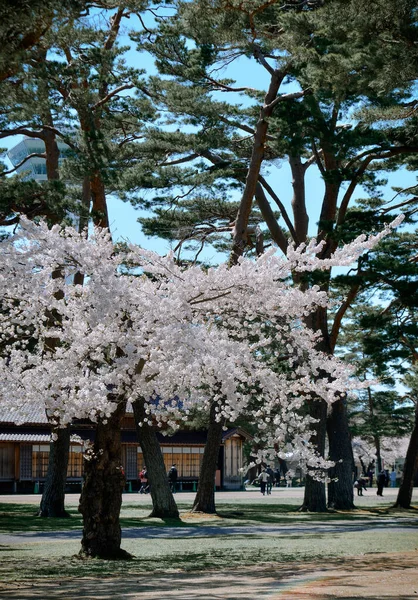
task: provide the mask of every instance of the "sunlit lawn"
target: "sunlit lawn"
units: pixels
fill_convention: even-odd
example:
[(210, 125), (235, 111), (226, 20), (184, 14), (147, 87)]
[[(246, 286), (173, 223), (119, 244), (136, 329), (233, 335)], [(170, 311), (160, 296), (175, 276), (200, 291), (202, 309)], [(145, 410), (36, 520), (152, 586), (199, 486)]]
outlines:
[[(36, 506), (28, 504), (0, 504), (0, 533), (29, 532), (34, 535), (33, 539), (22, 538), (22, 543), (7, 543), (7, 537), (0, 548), (0, 577), (3, 581), (42, 578), (130, 575), (139, 575), (144, 572), (160, 572), (219, 569), (287, 562), (321, 560), (373, 552), (393, 552), (414, 550), (418, 546), (416, 528), (400, 532), (394, 529), (389, 532), (385, 524), (398, 515), (416, 517), (414, 512), (395, 513), (386, 505), (350, 513), (309, 514), (297, 512), (298, 504), (265, 504), (256, 496), (251, 503), (218, 502), (218, 516), (207, 518), (200, 516), (194, 517), (189, 514), (190, 504), (182, 502), (180, 495), (177, 500), (182, 516), (182, 522), (163, 522), (158, 519), (148, 519), (152, 504), (140, 505), (126, 501), (122, 508), (121, 525), (124, 530), (122, 547), (134, 555), (134, 559), (128, 562), (122, 561), (83, 560), (76, 557), (79, 550), (82, 522), (75, 506), (69, 508), (71, 519), (44, 519), (34, 516)], [(364, 530), (362, 523), (371, 519), (379, 521), (382, 526), (370, 533)], [(258, 529), (269, 525), (290, 526), (288, 531), (267, 533)], [(48, 536), (44, 539), (37, 534), (52, 532), (72, 532), (69, 539)], [(302, 531), (297, 531), (292, 526), (300, 524), (308, 526)], [(314, 527), (315, 523), (328, 525), (329, 530)]]

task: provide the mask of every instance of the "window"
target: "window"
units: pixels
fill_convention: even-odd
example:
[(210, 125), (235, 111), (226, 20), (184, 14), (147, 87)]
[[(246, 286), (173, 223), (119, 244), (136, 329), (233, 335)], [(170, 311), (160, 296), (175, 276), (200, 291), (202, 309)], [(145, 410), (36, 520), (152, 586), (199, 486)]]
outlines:
[(10, 479), (14, 478), (14, 448), (13, 444), (0, 444), (0, 479)]
[(203, 456), (204, 448), (200, 447), (162, 447), (165, 466), (167, 473), (172, 464), (176, 464), (179, 477), (198, 477)]
[(32, 472), (33, 478), (45, 478), (47, 473), (49, 458), (49, 452), (50, 448), (49, 445), (32, 445)]
[(22, 444), (20, 447), (20, 480), (32, 480), (32, 444)]
[(138, 479), (138, 455), (136, 446), (126, 446), (126, 462), (124, 466), (125, 470), (125, 475), (127, 479)]
[(83, 455), (81, 446), (70, 446), (69, 458), (68, 463), (67, 473), (67, 477), (72, 478), (81, 478), (83, 474)]

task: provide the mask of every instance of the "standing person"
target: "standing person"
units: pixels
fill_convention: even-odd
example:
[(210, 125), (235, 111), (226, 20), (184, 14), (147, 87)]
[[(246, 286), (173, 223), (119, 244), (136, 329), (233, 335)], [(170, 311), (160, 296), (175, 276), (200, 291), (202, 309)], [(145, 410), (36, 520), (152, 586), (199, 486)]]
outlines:
[(286, 486), (287, 488), (291, 488), (292, 486), (293, 472), (289, 470), (287, 470), (285, 476), (286, 482)]
[(266, 490), (266, 486), (268, 482), (270, 477), (265, 468), (263, 468), (258, 478), (260, 482), (260, 490), (263, 496), (264, 495), (265, 495)]
[(386, 474), (384, 470), (382, 470), (378, 473), (377, 478), (377, 495), (383, 496), (383, 487), (385, 486), (386, 478)]
[(271, 493), (274, 482), (275, 477), (273, 469), (272, 470), (271, 466), (266, 467), (266, 471), (269, 476), (269, 478), (267, 482), (267, 487), (266, 487), (268, 496), (269, 495), (271, 495)]
[(367, 473), (367, 476), (369, 480), (369, 487), (372, 487), (373, 483), (374, 470), (371, 468), (370, 467)]
[(140, 486), (139, 493), (143, 494), (148, 492), (148, 477), (146, 467), (144, 466), (140, 473), (139, 472)]
[(366, 492), (367, 490), (367, 489), (365, 485), (365, 480), (361, 477), (359, 477), (354, 483), (354, 488), (357, 489), (357, 495), (359, 496), (363, 496), (363, 488)]
[(389, 476), (390, 482), (390, 486), (393, 488), (397, 487), (396, 486), (396, 482), (397, 476), (396, 472), (394, 468), (392, 468), (392, 470)]
[(176, 487), (178, 475), (176, 464), (173, 464), (170, 469), (168, 473), (168, 478), (170, 486), (172, 493), (176, 493)]
[(281, 479), (280, 469), (278, 468), (277, 468), (274, 470), (275, 482), (276, 487), (280, 487), (280, 483)]

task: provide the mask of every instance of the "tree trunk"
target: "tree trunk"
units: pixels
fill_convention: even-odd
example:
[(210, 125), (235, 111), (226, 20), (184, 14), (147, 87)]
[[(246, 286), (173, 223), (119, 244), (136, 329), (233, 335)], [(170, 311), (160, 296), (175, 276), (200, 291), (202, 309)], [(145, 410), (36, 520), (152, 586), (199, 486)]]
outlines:
[(351, 441), (351, 436), (348, 427), (348, 422), (346, 400), (341, 398), (333, 403), (330, 413), (327, 420), (327, 426), (330, 454), (330, 459), (336, 463), (330, 470), (329, 475), (332, 480), (328, 485), (328, 507), (340, 510), (351, 510), (355, 508), (354, 504), (353, 489), (353, 480), (354, 460)]
[[(57, 141), (55, 132), (45, 129), (43, 139), (44, 139), (46, 155), (46, 165), (47, 177), (48, 181), (60, 179), (59, 172), (59, 159), (60, 153)], [(52, 127), (54, 124), (51, 116), (49, 113), (47, 120), (47, 124)]]
[(235, 223), (230, 261), (231, 265), (236, 264), (238, 260), (243, 254), (247, 241), (247, 227), (261, 167), (263, 161), (268, 128), (268, 119), (271, 115), (273, 111), (273, 103), (276, 98), (285, 74), (279, 70), (275, 70), (272, 74), (268, 90), (265, 97), (263, 106), (260, 111), (259, 118), (256, 125), (251, 157), (247, 173), (245, 185)]
[(90, 176), (90, 187), (92, 203), (92, 216), (94, 224), (98, 227), (107, 228), (109, 229), (109, 222), (106, 197), (105, 188), (101, 174), (97, 171)]
[(406, 509), (411, 508), (411, 504), (413, 489), (414, 477), (417, 471), (418, 465), (418, 401), (415, 410), (415, 418), (414, 427), (411, 436), (405, 460), (403, 475), (396, 502), (394, 506)]
[(377, 469), (376, 474), (380, 472), (381, 471), (383, 467), (382, 463), (381, 450), (381, 445), (380, 436), (376, 435), (372, 437), (374, 442), (376, 453), (376, 457)]
[[(169, 485), (165, 466), (161, 448), (156, 435), (155, 429), (151, 426), (143, 422), (145, 415), (144, 405), (141, 400), (136, 400), (133, 405), (138, 441), (142, 449), (144, 460), (147, 470), (148, 479), (150, 486), (150, 491), (153, 504), (153, 510), (149, 517), (157, 517), (163, 519), (179, 519), (179, 512)], [(142, 426), (138, 425), (141, 421)]]
[(70, 517), (69, 513), (65, 509), (65, 489), (69, 454), (70, 440), (70, 426), (64, 428), (54, 428), (53, 433), (57, 435), (57, 440), (50, 442), (50, 448), (48, 469), (38, 515), (42, 517)]
[[(307, 473), (303, 504), (299, 510), (313, 512), (327, 512), (326, 499), (325, 483), (321, 481), (317, 481)], [(308, 407), (309, 415), (319, 421), (311, 425), (315, 432), (311, 442), (314, 443), (319, 454), (324, 457), (326, 434), (326, 425), (327, 405), (325, 401), (319, 398), (308, 403)]]
[(216, 410), (217, 403), (212, 403), (210, 411), (210, 419), (206, 443), (199, 475), (199, 480), (198, 487), (192, 510), (192, 512), (201, 512), (211, 514), (216, 514), (215, 497), (215, 479), (218, 462), (219, 451), (222, 440), (222, 434), (224, 422), (223, 418), (218, 423), (216, 420), (217, 411)]
[(105, 420), (100, 420), (97, 425), (94, 444), (85, 457), (85, 479), (80, 499), (79, 510), (83, 516), (83, 527), (82, 548), (79, 555), (108, 559), (124, 559), (131, 558), (130, 554), (121, 549), (121, 531), (119, 519), (125, 480), (121, 464), (121, 444), (120, 435), (121, 423), (126, 407), (126, 402), (122, 401), (110, 417)]

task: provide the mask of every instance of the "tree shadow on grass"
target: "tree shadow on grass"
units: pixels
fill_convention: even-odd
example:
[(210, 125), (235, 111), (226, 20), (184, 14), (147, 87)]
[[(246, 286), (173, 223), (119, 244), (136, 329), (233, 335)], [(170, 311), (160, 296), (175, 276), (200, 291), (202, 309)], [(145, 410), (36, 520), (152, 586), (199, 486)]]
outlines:
[(65, 530), (79, 529), (83, 526), (81, 516), (76, 509), (67, 509), (71, 516), (71, 519), (65, 518), (41, 518), (35, 514), (35, 510), (33, 505), (21, 504), (10, 504), (0, 503), (0, 533), (4, 533), (36, 531), (40, 532), (44, 531)]
[[(56, 580), (27, 582), (20, 584), (13, 583), (0, 588), (0, 598), (11, 600), (31, 600), (48, 598), (52, 600), (97, 600), (123, 599), (136, 600), (196, 600), (219, 600), (252, 600), (256, 598), (279, 598), (297, 600), (323, 600), (335, 598), (332, 590), (338, 588), (338, 600), (355, 600), (361, 595), (369, 600), (381, 600), (382, 595), (389, 600), (409, 600), (418, 588), (413, 583), (417, 578), (418, 566), (411, 555), (406, 561), (403, 557), (375, 555), (336, 560), (320, 564), (287, 563), (273, 564), (263, 568), (209, 571), (194, 573), (173, 573), (167, 574), (155, 573), (150, 577), (145, 577), (147, 564), (142, 564), (142, 570), (136, 576), (129, 575), (98, 579), (94, 577), (71, 579), (60, 578)], [(370, 578), (377, 571), (376, 581), (382, 580), (381, 588), (371, 589), (369, 584)], [(396, 581), (405, 581), (406, 577), (408, 593), (396, 588)], [(395, 592), (385, 587), (391, 579), (395, 581)], [(404, 572), (409, 567), (415, 567), (413, 572)]]

